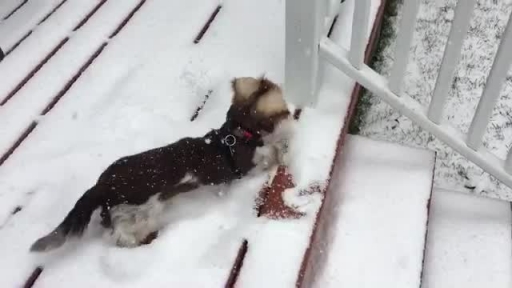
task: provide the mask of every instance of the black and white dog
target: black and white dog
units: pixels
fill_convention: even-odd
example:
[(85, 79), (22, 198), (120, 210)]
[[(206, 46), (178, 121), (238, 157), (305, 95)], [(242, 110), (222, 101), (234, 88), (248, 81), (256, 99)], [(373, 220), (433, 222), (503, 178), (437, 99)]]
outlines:
[(166, 206), (166, 201), (177, 194), (191, 191), (205, 185), (215, 185), (227, 183), (240, 178), (256, 168), (266, 169), (283, 161), (292, 118), (280, 88), (267, 78), (233, 78), (232, 85), (234, 94), (225, 122), (219, 129), (213, 130), (202, 137), (194, 138), (184, 138), (169, 145), (119, 159), (109, 166), (100, 176), (96, 184), (79, 199), (60, 225), (47, 235), (36, 241), (31, 247), (30, 251), (48, 251), (59, 247), (65, 243), (67, 238), (72, 236), (79, 237), (87, 227), (94, 211), (101, 207), (101, 223), (106, 228), (110, 228), (116, 245), (124, 247), (134, 247), (142, 244), (148, 236), (157, 232), (164, 225), (160, 218)]

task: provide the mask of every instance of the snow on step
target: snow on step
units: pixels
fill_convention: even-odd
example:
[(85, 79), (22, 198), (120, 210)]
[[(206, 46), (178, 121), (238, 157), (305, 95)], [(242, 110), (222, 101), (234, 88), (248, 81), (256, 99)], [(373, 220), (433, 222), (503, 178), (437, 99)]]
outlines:
[[(29, 37), (24, 40), (9, 56), (4, 59), (0, 65), (0, 101), (2, 101), (24, 78), (37, 65), (56, 47), (61, 40), (65, 38), (80, 21), (91, 11), (98, 1), (66, 1), (54, 14), (43, 23), (36, 28)], [(5, 53), (7, 49), (0, 42), (0, 48), (1, 46)], [(37, 3), (46, 1), (30, 1), (27, 3)], [(0, 28), (1, 30), (4, 24), (1, 24)]]
[(3, 106), (0, 112), (0, 151), (5, 151), (10, 148), (24, 130), (39, 116), (42, 111), (67, 83), (80, 68), (117, 27), (137, 4), (140, 0), (127, 0), (125, 1), (107, 1), (89, 20), (84, 26), (73, 34), (70, 39), (48, 63), (42, 67), (22, 89), (8, 102)]
[[(0, 46), (4, 52), (8, 50), (15, 45), (15, 43), (29, 32), (38, 22), (42, 20), (44, 16), (50, 12), (54, 7), (58, 5), (61, 0), (38, 0), (34, 1), (29, 1), (20, 8), (19, 10), (6, 20), (2, 21), (0, 27)], [(10, 0), (2, 1), (3, 2), (16, 2)]]
[(407, 288), (420, 287), (424, 243), (427, 221), (427, 204), (430, 197), (435, 156), (432, 152), (371, 140), (357, 136), (349, 136), (339, 160), (330, 192), (339, 208), (333, 213), (332, 238), (327, 240), (327, 263), (315, 286), (323, 288), (334, 287), (358, 287)]
[(454, 287), (475, 288), (487, 287), (498, 288), (512, 288), (512, 249), (511, 230), (512, 226), (511, 207), (509, 202), (502, 201), (438, 189), (434, 189), (431, 206), (423, 282), (423, 288), (450, 288)]

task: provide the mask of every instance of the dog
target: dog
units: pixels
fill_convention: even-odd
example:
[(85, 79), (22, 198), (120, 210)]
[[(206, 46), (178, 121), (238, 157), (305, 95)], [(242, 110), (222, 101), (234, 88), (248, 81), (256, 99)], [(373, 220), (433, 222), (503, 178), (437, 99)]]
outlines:
[(265, 170), (284, 161), (292, 118), (286, 102), (279, 86), (264, 77), (256, 78), (246, 77), (232, 79), (233, 96), (224, 124), (218, 129), (212, 130), (202, 137), (186, 137), (168, 145), (119, 159), (109, 166), (99, 177), (95, 185), (85, 192), (60, 224), (50, 233), (34, 242), (29, 250), (33, 252), (49, 251), (62, 246), (69, 237), (80, 237), (89, 224), (93, 212), (100, 208), (101, 225), (110, 230), (111, 236), (118, 247), (135, 247), (145, 243), (147, 238), (163, 227), (159, 218), (166, 206), (167, 201), (178, 194), (192, 191), (202, 186), (226, 184), (241, 178), (255, 169)]

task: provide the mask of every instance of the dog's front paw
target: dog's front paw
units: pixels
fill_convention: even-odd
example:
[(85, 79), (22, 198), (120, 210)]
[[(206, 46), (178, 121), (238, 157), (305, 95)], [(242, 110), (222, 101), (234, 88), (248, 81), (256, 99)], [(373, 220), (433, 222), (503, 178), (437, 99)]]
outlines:
[(119, 247), (131, 248), (139, 246), (140, 244), (135, 234), (131, 233), (129, 233), (120, 229), (114, 229), (111, 234), (110, 236), (114, 244)]
[(115, 239), (116, 246), (120, 247), (131, 248), (139, 246), (139, 244), (136, 238), (132, 236), (124, 235), (121, 237), (117, 237), (119, 238)]
[(290, 156), (288, 144), (286, 141), (281, 141), (283, 142), (280, 142), (274, 146), (275, 153), (275, 157), (278, 165), (289, 166), (290, 164)]
[(289, 153), (278, 153), (278, 161), (279, 165), (285, 166), (289, 166), (291, 161), (290, 162), (290, 158)]
[(269, 147), (265, 146), (257, 149), (255, 154), (253, 158), (253, 162), (256, 166), (260, 168), (260, 169), (267, 170), (274, 165), (275, 165), (276, 160), (275, 159), (275, 151)]

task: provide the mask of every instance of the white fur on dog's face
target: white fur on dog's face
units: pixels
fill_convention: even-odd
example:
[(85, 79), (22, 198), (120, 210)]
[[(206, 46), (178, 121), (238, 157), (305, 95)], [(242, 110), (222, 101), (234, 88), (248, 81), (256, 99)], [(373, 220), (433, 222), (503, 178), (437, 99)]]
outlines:
[(281, 113), (288, 110), (288, 108), (281, 89), (279, 86), (269, 81), (262, 78), (244, 77), (233, 79), (233, 89), (234, 91), (233, 104), (243, 104), (250, 100), (250, 96), (258, 90), (262, 81), (267, 81), (273, 86), (264, 94), (259, 97), (258, 101), (254, 105), (256, 112), (265, 117), (270, 117)]
[(242, 102), (247, 101), (250, 96), (258, 89), (260, 84), (260, 80), (252, 77), (242, 77), (238, 78), (233, 79), (233, 88), (235, 93), (235, 97), (237, 102)]
[(256, 104), (256, 111), (261, 114), (265, 116), (271, 116), (276, 115), (284, 111), (288, 110), (286, 103), (283, 96), (282, 91), (279, 87), (275, 87), (275, 88), (269, 91), (263, 95), (259, 98)]
[[(258, 120), (267, 118), (272, 120), (274, 126), (272, 132), (260, 131), (265, 146), (256, 149), (253, 159), (254, 164), (264, 170), (266, 170), (276, 165), (287, 165), (289, 161), (287, 155), (289, 142), (294, 132), (294, 122), (283, 95), (282, 90), (279, 86), (266, 79), (262, 78), (242, 77), (244, 78), (235, 78), (232, 83), (234, 95), (233, 98), (233, 105), (250, 105)], [(256, 99), (251, 99), (260, 88), (264, 86), (263, 94), (258, 95), (256, 102), (250, 103)], [(246, 117), (255, 117), (248, 115)]]

